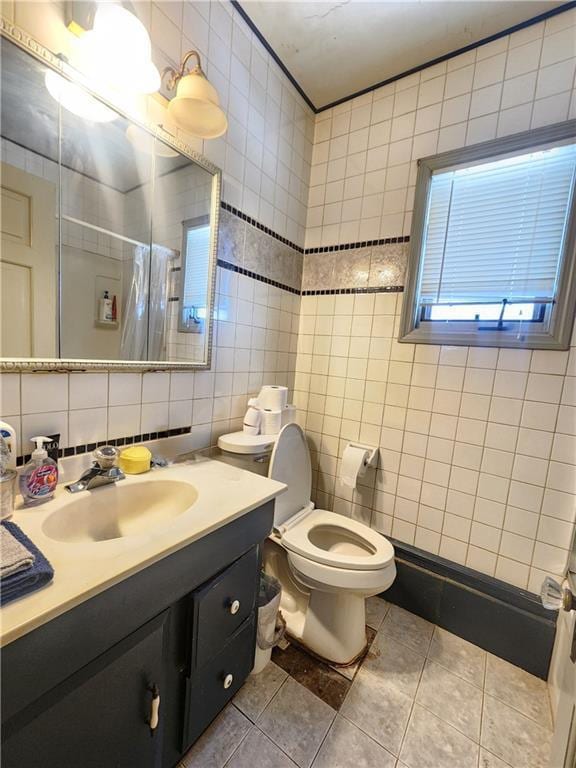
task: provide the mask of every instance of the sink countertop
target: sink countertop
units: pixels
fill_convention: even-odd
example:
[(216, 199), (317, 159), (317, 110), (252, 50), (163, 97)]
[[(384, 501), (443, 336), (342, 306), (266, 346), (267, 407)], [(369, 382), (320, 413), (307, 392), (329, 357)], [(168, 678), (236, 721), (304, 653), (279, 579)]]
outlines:
[(153, 470), (145, 474), (128, 476), (118, 483), (118, 488), (134, 483), (146, 483), (161, 479), (188, 482), (196, 488), (199, 496), (189, 509), (158, 527), (137, 535), (94, 542), (70, 543), (52, 540), (42, 531), (46, 519), (66, 503), (85, 495), (106, 493), (106, 487), (82, 492), (73, 496), (60, 484), (53, 500), (37, 507), (17, 508), (11, 520), (17, 524), (52, 564), (55, 573), (53, 581), (47, 586), (0, 609), (0, 646), (4, 646), (121, 581), (243, 515), (279, 495), (286, 488), (283, 484), (210, 458)]

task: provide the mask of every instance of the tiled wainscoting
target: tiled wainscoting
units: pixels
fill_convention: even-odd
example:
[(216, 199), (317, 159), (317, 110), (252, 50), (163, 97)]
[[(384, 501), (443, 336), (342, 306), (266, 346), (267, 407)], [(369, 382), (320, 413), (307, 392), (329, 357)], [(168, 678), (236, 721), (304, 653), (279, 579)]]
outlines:
[(274, 661), (259, 675), (251, 676), (235, 698), (181, 762), (181, 768), (310, 768), (498, 768), (543, 768), (547, 767), (551, 732), (551, 716), (546, 683), (410, 613), (375, 597), (368, 601), (371, 646), (359, 669), (337, 671), (291, 646), (287, 651), (275, 650)]
[[(294, 398), (313, 451), (315, 500), (318, 506), (352, 515), (386, 535), (537, 593), (545, 573), (563, 574), (573, 529), (576, 476), (576, 350), (556, 352), (402, 344), (396, 341), (403, 292), (382, 292), (335, 295), (304, 295), (302, 301)], [(337, 482), (343, 449), (350, 439), (380, 447), (380, 467), (365, 474), (353, 492)], [(329, 270), (340, 270), (337, 253)], [(321, 277), (328, 285), (333, 271)], [(310, 278), (306, 261), (304, 282)]]

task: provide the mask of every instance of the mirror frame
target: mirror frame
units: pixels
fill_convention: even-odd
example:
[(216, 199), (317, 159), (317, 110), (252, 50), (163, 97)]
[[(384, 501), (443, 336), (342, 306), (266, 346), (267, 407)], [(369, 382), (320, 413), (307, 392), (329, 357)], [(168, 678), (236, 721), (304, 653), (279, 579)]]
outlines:
[(85, 89), (89, 94), (127, 120), (151, 134), (213, 175), (210, 219), (213, 224), (210, 245), (208, 275), (207, 318), (207, 336), (206, 359), (201, 363), (189, 362), (96, 360), (82, 359), (0, 358), (0, 372), (27, 372), (110, 371), (207, 370), (211, 368), (213, 344), (215, 291), (216, 285), (218, 236), (221, 201), (222, 171), (204, 156), (158, 125), (144, 122), (135, 118), (87, 86), (83, 80), (81, 74), (21, 29), (0, 16), (0, 38), (11, 42), (48, 67)]

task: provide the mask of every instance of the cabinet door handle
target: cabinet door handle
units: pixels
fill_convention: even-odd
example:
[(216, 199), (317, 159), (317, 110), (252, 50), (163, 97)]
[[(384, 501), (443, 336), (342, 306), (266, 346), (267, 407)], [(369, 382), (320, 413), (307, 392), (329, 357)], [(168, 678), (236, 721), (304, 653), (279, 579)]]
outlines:
[(231, 614), (233, 615), (237, 614), (240, 608), (240, 601), (238, 600), (234, 600), (230, 603), (230, 607), (229, 609)]
[(223, 684), (225, 689), (226, 689), (230, 688), (233, 682), (233, 675), (231, 674), (227, 674), (224, 678), (224, 682)]
[(154, 684), (148, 688), (152, 694), (150, 713), (149, 724), (150, 730), (153, 735), (159, 723), (159, 718), (160, 696), (158, 685)]

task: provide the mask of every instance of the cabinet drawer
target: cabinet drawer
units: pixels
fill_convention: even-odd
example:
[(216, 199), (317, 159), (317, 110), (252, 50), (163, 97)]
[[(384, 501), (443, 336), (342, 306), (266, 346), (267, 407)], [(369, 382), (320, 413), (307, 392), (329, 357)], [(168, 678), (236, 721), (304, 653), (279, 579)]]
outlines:
[(254, 609), (258, 590), (259, 564), (258, 548), (255, 547), (200, 589), (193, 593), (192, 620), (192, 645), (189, 672), (201, 667), (223, 647), (227, 640), (242, 624)]
[(239, 689), (252, 669), (254, 657), (256, 622), (254, 613), (243, 625), (218, 654), (201, 669), (195, 672), (186, 682), (186, 700), (182, 747), (182, 752), (187, 750)]

